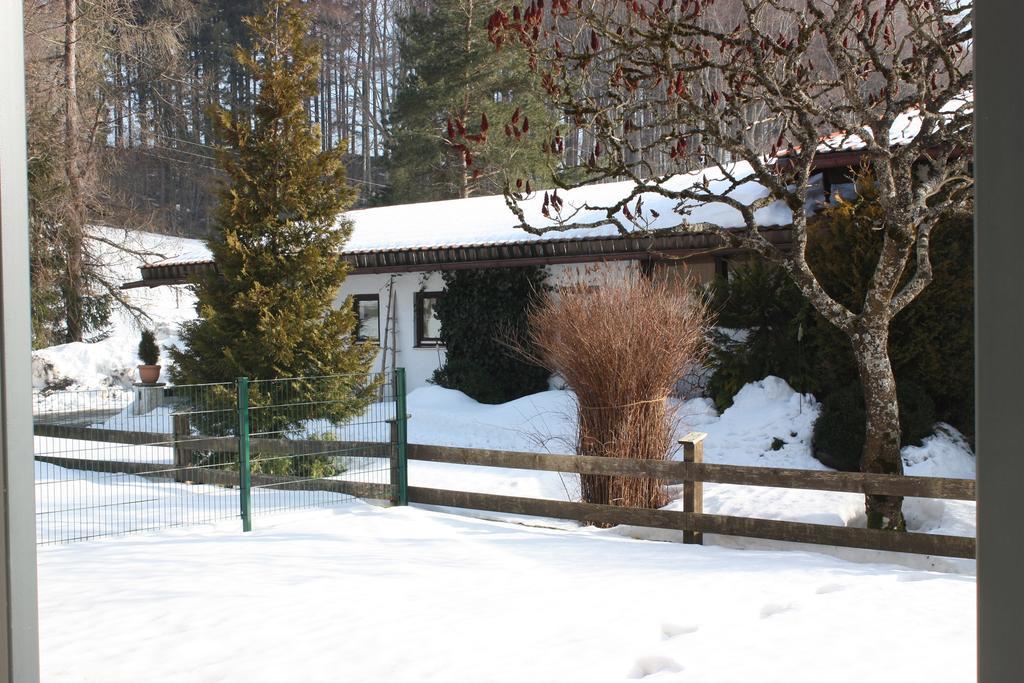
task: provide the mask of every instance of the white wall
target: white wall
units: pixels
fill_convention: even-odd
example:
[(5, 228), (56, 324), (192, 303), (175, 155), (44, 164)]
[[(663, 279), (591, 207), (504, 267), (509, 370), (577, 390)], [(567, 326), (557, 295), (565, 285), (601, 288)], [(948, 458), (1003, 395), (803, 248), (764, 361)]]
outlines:
[[(349, 274), (339, 293), (335, 305), (340, 306), (348, 296), (377, 294), (380, 302), (380, 325), (381, 345), (387, 347), (386, 367), (389, 371), (396, 367), (406, 368), (408, 390), (426, 386), (434, 371), (444, 364), (444, 347), (415, 348), (415, 293), (421, 291), (441, 291), (445, 287), (439, 271), (387, 274)], [(578, 276), (586, 277), (594, 275), (600, 270), (609, 269), (624, 271), (636, 267), (633, 261), (616, 261), (608, 263), (562, 264), (548, 266), (549, 283), (554, 286), (567, 284)], [(392, 346), (390, 329), (386, 343), (383, 337), (390, 314), (388, 310), (388, 285), (392, 282), (395, 311), (395, 365), (391, 363)], [(381, 354), (378, 352), (373, 369), (378, 372), (381, 368)]]
[[(394, 366), (406, 368), (408, 391), (426, 385), (432, 373), (444, 363), (444, 347), (424, 348), (415, 348), (415, 324), (414, 301), (416, 292), (443, 290), (444, 285), (439, 272), (413, 272), (389, 274), (350, 274), (346, 279), (335, 302), (339, 307), (348, 296), (356, 295), (377, 294), (380, 302), (380, 325), (381, 345), (387, 347), (387, 370), (392, 370)], [(393, 283), (395, 354), (395, 366), (392, 365), (392, 331), (388, 330), (386, 344), (384, 339), (385, 329), (391, 316), (388, 307), (388, 293), (389, 283)], [(379, 371), (381, 367), (381, 353), (375, 359), (374, 371)]]

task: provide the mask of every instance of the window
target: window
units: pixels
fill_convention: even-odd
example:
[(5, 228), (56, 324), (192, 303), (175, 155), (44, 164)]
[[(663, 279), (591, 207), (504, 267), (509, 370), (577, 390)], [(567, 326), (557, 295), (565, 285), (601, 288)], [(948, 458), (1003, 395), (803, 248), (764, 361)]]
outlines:
[(380, 338), (379, 311), (379, 297), (376, 293), (372, 295), (353, 295), (353, 307), (357, 317), (356, 334), (357, 341), (379, 344)]
[(441, 324), (436, 315), (436, 306), (443, 293), (438, 291), (432, 292), (417, 292), (415, 298), (415, 317), (416, 347), (440, 346), (441, 342), (440, 336)]
[(715, 274), (720, 278), (727, 280), (731, 280), (732, 274), (729, 267), (729, 260), (727, 256), (715, 256)]

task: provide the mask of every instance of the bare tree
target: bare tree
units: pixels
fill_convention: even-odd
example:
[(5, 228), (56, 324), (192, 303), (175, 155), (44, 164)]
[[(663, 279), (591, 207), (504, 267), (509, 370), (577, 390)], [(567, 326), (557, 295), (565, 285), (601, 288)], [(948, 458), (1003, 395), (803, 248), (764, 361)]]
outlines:
[[(902, 474), (899, 415), (888, 345), (890, 322), (931, 282), (930, 233), (941, 216), (969, 207), (972, 185), (969, 164), (972, 137), (970, 0), (737, 0), (730, 4), (739, 17), (734, 27), (722, 28), (721, 14), (711, 12), (715, 0), (534, 0), (527, 7), (495, 12), (488, 27), (495, 46), (518, 45), (539, 72), (547, 94), (568, 119), (591, 134), (579, 168), (564, 163), (565, 140), (559, 130), (529, 144), (542, 144), (560, 173), (558, 185), (565, 188), (609, 178), (628, 178), (635, 185), (627, 195), (587, 209), (600, 213), (596, 220), (581, 221), (556, 192), (544, 201), (551, 223), (530, 225), (520, 204), (527, 197), (508, 188), (507, 201), (522, 229), (535, 234), (611, 223), (623, 233), (656, 229), (716, 234), (724, 245), (746, 249), (781, 265), (819, 313), (846, 334), (855, 352), (866, 404), (866, 441), (860, 467), (867, 472)], [(863, 172), (878, 189), (879, 218), (874, 228), (884, 237), (880, 256), (861, 306), (847, 308), (825, 291), (806, 261), (809, 210), (817, 192), (811, 180), (822, 154), (853, 149), (861, 155)], [(868, 495), (866, 505), (869, 527), (905, 529), (901, 498)], [(791, 213), (791, 246), (780, 250), (762, 234), (764, 210)], [(710, 203), (732, 208), (736, 225), (688, 221), (692, 209)], [(681, 187), (651, 162), (666, 155), (682, 169), (711, 166)], [(658, 195), (679, 201), (674, 216), (653, 216), (641, 206), (644, 195)], [(766, 130), (774, 142), (765, 150)]]
[[(97, 266), (96, 239), (86, 227), (112, 214), (117, 202), (106, 181), (110, 163), (108, 139), (117, 137), (118, 127), (112, 119), (113, 103), (120, 98), (118, 66), (147, 54), (170, 61), (176, 56), (180, 29), (188, 17), (187, 7), (170, 18), (175, 0), (155, 0), (144, 18), (141, 3), (128, 0), (65, 0), (61, 3), (25, 3), (26, 33), (26, 64), (31, 212), (33, 238), (34, 314), (40, 303), (49, 301), (57, 318), (49, 327), (60, 327), (64, 341), (81, 341), (99, 311), (90, 309), (90, 302), (111, 301), (126, 304), (116, 283)], [(35, 326), (38, 333), (46, 325)]]

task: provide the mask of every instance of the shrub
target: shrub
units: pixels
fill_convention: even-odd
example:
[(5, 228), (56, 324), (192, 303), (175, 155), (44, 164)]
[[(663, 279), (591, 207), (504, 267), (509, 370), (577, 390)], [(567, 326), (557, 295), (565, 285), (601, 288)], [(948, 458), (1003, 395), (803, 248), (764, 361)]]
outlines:
[(159, 348), (156, 342), (154, 331), (145, 328), (141, 333), (141, 337), (138, 349), (138, 356), (142, 363), (148, 365), (157, 365), (159, 362)]
[[(865, 409), (862, 389), (858, 381), (833, 392), (823, 401), (820, 415), (815, 423), (813, 433), (813, 447), (816, 458), (824, 464), (835, 469), (845, 471), (858, 471), (865, 440)], [(896, 388), (900, 412), (901, 445), (919, 444), (923, 438), (932, 433), (936, 421), (934, 403), (923, 387), (912, 382), (900, 382)]]
[[(711, 335), (714, 342), (710, 352), (710, 363), (714, 372), (708, 383), (708, 390), (720, 411), (731, 405), (733, 396), (745, 385), (771, 375), (785, 378), (797, 391), (809, 391), (815, 379), (811, 357), (804, 342), (812, 325), (818, 324), (812, 308), (782, 269), (762, 261), (754, 261), (747, 265), (736, 269), (731, 280), (717, 279), (712, 288), (712, 308), (716, 312), (718, 325), (731, 331), (714, 330)], [(742, 337), (735, 338), (731, 330), (742, 330)]]
[(458, 390), (483, 403), (501, 403), (547, 389), (548, 371), (514, 349), (523, 345), (526, 335), (528, 312), (531, 306), (546, 290), (546, 271), (540, 267), (531, 267), (448, 271), (443, 274), (446, 290), (437, 307), (437, 315), (441, 323), (441, 340), (446, 348), (446, 362), (431, 378), (439, 385)]
[[(798, 391), (814, 393), (823, 402), (837, 389), (859, 380), (853, 353), (845, 336), (814, 312), (779, 267), (757, 261), (736, 270), (731, 282), (717, 281), (714, 287), (715, 312), (723, 326), (744, 329), (746, 336), (741, 342), (719, 335), (711, 359), (713, 374), (708, 387), (719, 409), (725, 409), (741, 386), (770, 374), (784, 378)], [(974, 420), (973, 358), (973, 234), (969, 215), (946, 216), (932, 232), (933, 282), (908, 307), (894, 318), (890, 333), (890, 355), (898, 385), (908, 381), (921, 387), (934, 403), (937, 419), (948, 422), (971, 438)], [(857, 311), (882, 238), (869, 227), (874, 207), (870, 191), (861, 189), (865, 197), (853, 203), (839, 202), (815, 218), (808, 247), (808, 261), (827, 292)]]
[[(529, 337), (540, 360), (549, 370), (562, 376), (577, 398), (579, 412), (577, 449), (580, 454), (607, 457), (664, 460), (672, 453), (675, 423), (666, 399), (690, 367), (699, 362), (710, 315), (702, 297), (687, 283), (683, 286), (636, 276), (627, 279), (617, 272), (598, 277), (597, 286), (580, 281), (548, 296), (529, 316)], [(659, 507), (667, 501), (661, 480), (581, 475), (581, 493), (585, 502), (636, 507)]]

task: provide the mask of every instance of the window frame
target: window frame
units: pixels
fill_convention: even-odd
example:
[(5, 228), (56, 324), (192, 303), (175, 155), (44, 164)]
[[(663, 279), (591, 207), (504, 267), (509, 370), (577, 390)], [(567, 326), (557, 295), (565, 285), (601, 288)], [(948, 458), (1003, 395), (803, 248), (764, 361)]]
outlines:
[[(352, 305), (356, 318), (357, 324), (353, 332), (356, 341), (360, 343), (368, 343), (380, 346), (381, 329), (380, 324), (380, 295), (379, 294), (363, 294), (351, 295)], [(360, 338), (359, 333), (362, 323), (360, 316), (359, 304), (365, 301), (376, 301), (378, 309), (377, 324), (377, 334), (376, 339), (366, 337)]]
[(423, 301), (428, 298), (435, 298), (439, 300), (444, 294), (444, 290), (432, 290), (430, 291), (420, 291), (416, 292), (414, 298), (415, 342), (414, 348), (434, 348), (443, 347), (444, 345), (439, 337), (427, 337), (424, 335), (422, 310)]
[(715, 255), (715, 278), (721, 278), (727, 281), (731, 281), (733, 273), (728, 255)]

